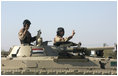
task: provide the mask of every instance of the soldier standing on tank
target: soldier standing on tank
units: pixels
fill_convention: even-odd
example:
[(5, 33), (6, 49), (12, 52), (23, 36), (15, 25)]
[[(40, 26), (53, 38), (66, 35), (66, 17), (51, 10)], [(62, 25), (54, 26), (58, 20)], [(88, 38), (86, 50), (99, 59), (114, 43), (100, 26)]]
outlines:
[(29, 44), (30, 46), (30, 43), (36, 40), (36, 36), (32, 37), (30, 32), (28, 30), (31, 24), (31, 22), (27, 19), (25, 20), (24, 20), (23, 24), (23, 28), (20, 30), (18, 34), (21, 44)]

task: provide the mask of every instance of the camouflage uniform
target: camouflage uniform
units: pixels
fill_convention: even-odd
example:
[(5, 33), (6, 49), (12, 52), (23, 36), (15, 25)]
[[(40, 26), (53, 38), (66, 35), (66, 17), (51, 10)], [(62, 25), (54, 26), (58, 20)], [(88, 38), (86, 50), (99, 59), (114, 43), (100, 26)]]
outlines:
[(69, 40), (68, 37), (62, 38), (64, 37), (56, 36), (54, 39), (54, 43), (59, 42), (65, 42)]
[(57, 35), (54, 39), (54, 45), (57, 46), (63, 45), (70, 46), (77, 46), (78, 44), (71, 42), (68, 40), (72, 39), (73, 36), (65, 37), (65, 38), (58, 36)]
[(36, 36), (34, 37), (32, 37), (30, 32), (28, 31), (24, 34), (23, 34), (25, 30), (24, 29), (23, 27), (18, 34), (21, 44), (29, 44), (34, 41), (36, 40)]

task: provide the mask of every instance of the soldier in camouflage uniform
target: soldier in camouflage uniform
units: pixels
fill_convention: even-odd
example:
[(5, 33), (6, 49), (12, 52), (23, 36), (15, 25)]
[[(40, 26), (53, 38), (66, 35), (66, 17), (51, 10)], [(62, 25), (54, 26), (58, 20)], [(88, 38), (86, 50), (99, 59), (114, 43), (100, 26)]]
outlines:
[(31, 22), (30, 21), (26, 19), (27, 20), (24, 20), (23, 24), (23, 28), (20, 30), (18, 34), (21, 44), (29, 44), (30, 46), (30, 43), (36, 40), (36, 36), (32, 37), (30, 32), (28, 30), (30, 26)]

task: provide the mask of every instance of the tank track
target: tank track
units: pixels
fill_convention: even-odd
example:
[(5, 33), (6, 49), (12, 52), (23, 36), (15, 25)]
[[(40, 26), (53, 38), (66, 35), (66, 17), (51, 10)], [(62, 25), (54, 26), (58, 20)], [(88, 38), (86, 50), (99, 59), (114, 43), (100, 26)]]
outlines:
[(24, 70), (2, 70), (1, 73), (3, 75), (117, 75), (117, 73), (116, 69), (111, 69), (113, 70), (109, 69), (110, 70), (102, 69), (86, 69), (88, 68), (84, 69), (86, 68), (82, 69), (67, 69), (69, 68), (65, 69), (50, 69), (52, 70), (48, 69), (42, 68), (44, 69), (36, 70), (38, 69), (34, 70), (35, 69), (31, 70), (32, 69), (28, 70), (30, 69)]

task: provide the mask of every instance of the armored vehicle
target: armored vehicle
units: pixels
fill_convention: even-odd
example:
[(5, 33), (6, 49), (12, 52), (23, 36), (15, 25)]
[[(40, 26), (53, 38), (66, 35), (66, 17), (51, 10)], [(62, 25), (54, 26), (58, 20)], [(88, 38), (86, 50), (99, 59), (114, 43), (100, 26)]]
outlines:
[[(48, 41), (43, 42), (41, 39), (37, 38), (37, 41), (36, 45), (29, 45), (25, 44), (18, 46), (13, 46), (9, 51), (9, 55), (6, 57), (2, 57), (1, 60), (1, 74), (4, 75), (117, 75), (117, 52), (112, 50), (115, 48), (113, 47), (104, 47), (90, 48), (82, 47), (78, 44), (77, 46), (72, 46), (73, 43), (71, 42), (64, 42), (56, 43), (59, 45), (53, 45), (55, 46), (48, 45)], [(37, 36), (38, 38), (38, 35)]]

